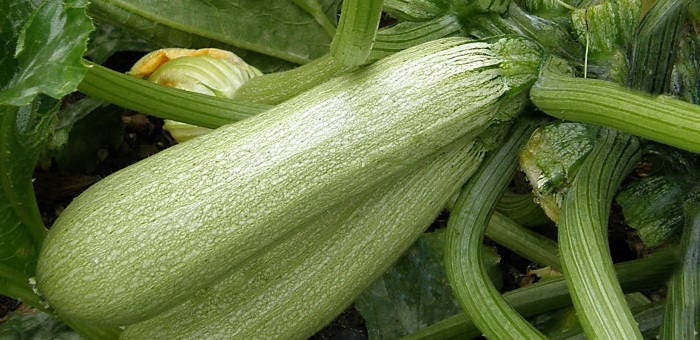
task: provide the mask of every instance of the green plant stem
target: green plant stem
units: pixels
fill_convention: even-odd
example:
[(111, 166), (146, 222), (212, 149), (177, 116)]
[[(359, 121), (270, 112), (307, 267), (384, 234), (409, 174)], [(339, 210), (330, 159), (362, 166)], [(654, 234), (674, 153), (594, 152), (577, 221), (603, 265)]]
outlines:
[(681, 265), (674, 273), (668, 285), (667, 298), (664, 313), (664, 319), (660, 335), (660, 339), (691, 339), (698, 336), (700, 329), (700, 204), (696, 202), (685, 205), (685, 214), (686, 222), (681, 239)]
[(384, 3), (383, 10), (393, 17), (403, 21), (426, 21), (442, 15), (446, 13), (448, 9), (446, 8), (441, 8), (436, 2), (429, 0), (385, 0)]
[(383, 4), (383, 0), (343, 0), (340, 21), (336, 33), (331, 44), (331, 56), (341, 64), (347, 67), (353, 67), (362, 65), (367, 62), (378, 28)]
[(520, 225), (504, 215), (496, 212), (492, 215), (484, 235), (497, 243), (509, 249), (519, 255), (542, 266), (548, 266), (560, 272), (562, 271), (558, 254), (558, 248), (556, 242), (549, 239)]
[(640, 147), (637, 139), (610, 129), (601, 129), (596, 144), (584, 161), (562, 205), (559, 223), (559, 249), (565, 276), (579, 320), (587, 336), (594, 338), (617, 339), (642, 339), (641, 334), (628, 307), (614, 270), (608, 246), (607, 225), (611, 203), (618, 186), (635, 165), (640, 155)]
[[(306, 91), (338, 74), (343, 70), (343, 66), (335, 59), (330, 56), (326, 55), (311, 62), (288, 71), (273, 73), (253, 78), (236, 91), (233, 98), (242, 102), (259, 103), (275, 105)], [(418, 44), (444, 37), (459, 31), (461, 28), (456, 18), (452, 14), (429, 21), (418, 23), (401, 23), (378, 31), (375, 42), (369, 57), (370, 62), (374, 61)]]
[(632, 49), (632, 53), (629, 82), (630, 87), (650, 93), (656, 94), (668, 92), (671, 84), (671, 78), (676, 57), (679, 50), (678, 46), (682, 35), (681, 33), (686, 21), (686, 16), (690, 0), (656, 0), (638, 27)]
[(336, 30), (334, 25), (324, 11), (319, 1), (315, 0), (292, 0), (294, 4), (298, 6), (308, 13), (313, 16), (316, 21), (326, 32), (332, 39), (335, 34)]
[(458, 199), (448, 221), (445, 252), (448, 278), (455, 294), (464, 311), (471, 317), (485, 336), (495, 339), (517, 338), (526, 339), (543, 338), (543, 335), (508, 305), (489, 278), (482, 257), (483, 236), (496, 204), (510, 181), (517, 167), (517, 154), (535, 128), (534, 121), (522, 121), (515, 126), (511, 136), (497, 152), (489, 157), (463, 190)]
[(61, 318), (61, 320), (77, 333), (84, 337), (88, 339), (97, 340), (107, 340), (118, 339), (121, 332), (120, 328), (114, 327), (99, 327), (82, 323), (76, 322), (65, 318)]
[(26, 285), (22, 286), (16, 284), (12, 282), (4, 281), (2, 277), (0, 277), (0, 295), (6, 296), (11, 298), (16, 299), (34, 308), (44, 311), (46, 311), (42, 306), (41, 302), (37, 296)]
[(545, 69), (542, 73), (530, 92), (531, 99), (536, 106), (549, 115), (565, 120), (581, 122), (610, 127), (638, 136), (700, 154), (700, 106), (665, 96), (655, 97), (629, 89), (608, 81), (567, 77)]
[(534, 200), (533, 194), (518, 194), (507, 192), (500, 198), (495, 210), (512, 219), (516, 222), (527, 227), (543, 225), (551, 222), (542, 209)]
[(267, 110), (270, 106), (259, 104), (245, 103), (161, 86), (144, 80), (140, 80), (108, 69), (99, 65), (88, 62), (88, 72), (78, 88), (82, 92), (91, 97), (104, 100), (110, 103), (132, 110), (152, 115), (158, 117), (210, 128), (214, 128), (240, 120), (244, 119)]
[[(31, 179), (31, 171), (39, 155), (36, 150), (28, 153), (25, 145), (28, 141), (16, 139), (18, 126), (22, 124), (18, 120), (22, 109), (16, 106), (2, 105), (0, 109), (0, 154), (0, 193), (3, 197), (3, 204), (9, 204), (12, 210), (34, 241), (34, 247), (40, 247), (47, 234), (47, 230), (42, 220), (38, 205), (35, 198), (34, 189)], [(21, 169), (17, 167), (17, 160), (22, 159), (33, 159), (24, 165)], [(30, 128), (40, 130), (42, 126), (33, 126)], [(1, 226), (5, 229), (9, 226)]]
[[(649, 289), (653, 289), (663, 285), (673, 270), (678, 258), (678, 253), (674, 250), (670, 249), (658, 252), (642, 259), (616, 264), (615, 269), (621, 285), (625, 292), (632, 292)], [(542, 282), (507, 292), (502, 297), (516, 310), (525, 317), (529, 317), (572, 305), (564, 277)], [(406, 337), (405, 339), (431, 339), (468, 338), (477, 336), (481, 334), (474, 322), (467, 314), (463, 313), (446, 319), (434, 324)]]
[[(632, 307), (633, 315), (642, 333), (651, 333), (660, 328), (662, 322), (663, 308), (663, 303), (658, 302), (654, 303), (649, 303), (645, 305), (634, 308)], [(550, 340), (585, 340), (586, 338), (582, 328), (576, 328), (565, 332), (561, 333), (554, 337), (551, 337)], [(678, 339), (691, 339), (689, 338), (675, 338)]]
[(381, 30), (377, 33), (376, 38), (369, 57), (369, 61), (372, 62), (421, 43), (448, 36), (461, 31), (461, 26), (456, 16), (449, 14), (424, 22), (409, 22), (399, 23), (395, 25)]
[(342, 70), (342, 66), (328, 54), (311, 62), (287, 71), (272, 73), (252, 78), (237, 90), (234, 94), (233, 99), (238, 101), (274, 105), (280, 103), (320, 84), (337, 74)]

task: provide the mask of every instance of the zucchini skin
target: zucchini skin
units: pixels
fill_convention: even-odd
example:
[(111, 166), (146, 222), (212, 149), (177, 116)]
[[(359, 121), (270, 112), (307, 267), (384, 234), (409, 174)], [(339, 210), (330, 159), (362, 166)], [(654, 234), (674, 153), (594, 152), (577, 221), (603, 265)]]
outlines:
[[(414, 163), (464, 136), (475, 136), (495, 121), (509, 119), (521, 109), (516, 106), (504, 111), (501, 99), (533, 82), (541, 53), (535, 45), (504, 38), (494, 42), (477, 42), (459, 38), (445, 38), (407, 49), (358, 71), (331, 80), (264, 113), (171, 148), (116, 173), (93, 185), (70, 204), (52, 227), (41, 250), (37, 270), (38, 289), (58, 314), (75, 320), (108, 326), (121, 326), (148, 319), (185, 301), (195, 292), (222, 279), (245, 260), (301, 226), (318, 213), (367, 194), (381, 181), (412, 167)], [(520, 50), (508, 50), (514, 43)]]
[(417, 163), (415, 168), (387, 181), (364, 200), (350, 208), (351, 214), (347, 216), (348, 206), (339, 207), (330, 212), (274, 248), (242, 266), (228, 277), (185, 303), (144, 322), (128, 326), (122, 334), (122, 339), (306, 339), (324, 326), (351, 304), (353, 300), (382, 274), (420, 236), (442, 209), (447, 201), (477, 169), (484, 157), (483, 148), (477, 143), (463, 139)]

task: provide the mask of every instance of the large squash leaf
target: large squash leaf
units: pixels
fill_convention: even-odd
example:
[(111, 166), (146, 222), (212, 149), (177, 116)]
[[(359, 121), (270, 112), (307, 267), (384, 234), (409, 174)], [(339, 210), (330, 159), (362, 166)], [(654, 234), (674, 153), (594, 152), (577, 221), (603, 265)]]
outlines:
[[(289, 0), (214, 0), (208, 1), (186, 0), (169, 1), (149, 0), (96, 0), (91, 2), (90, 13), (102, 21), (114, 24), (138, 34), (144, 39), (155, 45), (167, 47), (219, 47), (232, 49), (249, 63), (264, 70), (285, 67), (278, 60), (299, 64), (306, 63), (328, 53), (331, 38), (313, 16)], [(321, 5), (328, 14), (338, 5), (336, 0), (322, 0)]]
[(26, 1), (0, 1), (0, 13), (4, 13), (0, 21), (0, 105), (0, 292), (27, 301), (36, 298), (31, 292), (27, 278), (33, 275), (37, 252), (45, 233), (45, 229), (37, 206), (32, 185), (32, 173), (39, 155), (44, 149), (59, 107), (58, 99), (75, 90), (85, 73), (82, 58), (92, 26), (85, 9), (87, 2), (83, 0), (45, 1)]

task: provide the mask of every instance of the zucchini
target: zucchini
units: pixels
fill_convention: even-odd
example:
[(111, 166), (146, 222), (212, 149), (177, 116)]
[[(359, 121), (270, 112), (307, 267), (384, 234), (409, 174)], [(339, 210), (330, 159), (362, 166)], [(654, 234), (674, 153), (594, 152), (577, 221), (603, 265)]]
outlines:
[(444, 150), (421, 161), (413, 170), (387, 182), (357, 206), (346, 205), (329, 212), (301, 231), (233, 272), (230, 276), (211, 288), (202, 291), (192, 299), (150, 320), (128, 326), (122, 334), (122, 339), (255, 339), (307, 339), (339, 314), (363, 291), (372, 283), (416, 240), (435, 218), (447, 201), (475, 171), (483, 158), (484, 153), (479, 144), (466, 139), (454, 143)]
[(67, 318), (102, 325), (126, 325), (148, 319), (188, 299), (195, 291), (213, 285), (258, 251), (282, 239), (321, 212), (369, 193), (375, 186), (463, 136), (475, 137), (494, 122), (511, 119), (521, 108), (523, 100), (510, 100), (535, 80), (541, 52), (535, 44), (523, 39), (503, 38), (490, 42), (471, 41), (461, 38), (445, 38), (407, 49), (358, 71), (332, 79), (257, 116), (218, 129), (209, 134), (171, 148), (103, 179), (75, 199), (58, 218), (42, 247), (37, 268), (38, 290), (56, 311)]

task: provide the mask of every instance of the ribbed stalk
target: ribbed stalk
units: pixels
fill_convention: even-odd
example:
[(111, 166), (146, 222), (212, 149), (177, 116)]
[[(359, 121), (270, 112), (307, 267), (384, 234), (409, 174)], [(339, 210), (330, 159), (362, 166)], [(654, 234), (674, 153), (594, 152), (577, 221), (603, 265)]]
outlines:
[(534, 197), (530, 194), (518, 194), (507, 192), (501, 198), (496, 207), (496, 211), (497, 211), (510, 218), (516, 222), (525, 226), (537, 226), (551, 222), (542, 209), (534, 200)]
[(686, 21), (686, 14), (690, 0), (657, 0), (643, 19), (637, 30), (632, 51), (632, 57), (629, 81), (630, 87), (647, 92), (656, 94), (668, 92), (671, 82), (671, 77), (682, 33), (682, 29)]
[[(271, 104), (278, 104), (327, 80), (341, 72), (343, 68), (340, 63), (328, 54), (311, 62), (288, 71), (267, 74), (253, 78), (236, 91), (233, 98), (245, 102)], [(389, 28), (383, 29), (377, 33), (375, 42), (369, 57), (369, 61), (374, 61), (413, 46), (447, 36), (460, 30), (460, 26), (455, 17), (449, 15), (436, 19), (419, 23), (400, 23)]]
[(561, 267), (558, 255), (558, 248), (556, 242), (549, 239), (520, 225), (509, 218), (497, 212), (492, 215), (485, 233), (485, 236), (521, 256), (542, 266), (548, 266), (553, 269), (561, 272)]
[(437, 4), (437, 1), (425, 0), (385, 0), (384, 3), (383, 10), (393, 17), (400, 19), (402, 21), (426, 21), (439, 16), (447, 12), (447, 8), (443, 8)]
[(461, 27), (457, 18), (453, 15), (446, 15), (435, 19), (418, 23), (412, 22), (400, 23), (388, 28), (380, 30), (377, 35), (369, 59), (371, 61), (377, 60), (410, 47), (417, 45), (421, 43), (441, 38), (460, 31)]
[[(663, 303), (649, 303), (645, 305), (634, 308), (632, 310), (634, 318), (638, 324), (642, 333), (652, 332), (656, 331), (660, 327), (663, 313)], [(586, 336), (581, 328), (576, 328), (556, 335), (550, 338), (550, 340), (585, 340)], [(677, 339), (692, 339), (690, 338), (674, 338)]]
[(165, 87), (146, 81), (137, 79), (108, 69), (102, 66), (90, 63), (88, 67), (88, 72), (78, 88), (82, 92), (91, 97), (104, 100), (110, 103), (132, 110), (163, 118), (204, 127), (213, 128), (247, 118), (267, 110), (270, 106), (259, 104), (246, 103)]
[(552, 72), (544, 71), (529, 93), (535, 105), (546, 113), (560, 119), (587, 123), (615, 128), (628, 133), (696, 153), (700, 153), (700, 106), (664, 96), (655, 97), (628, 89), (608, 81), (567, 77)]
[(234, 94), (233, 99), (245, 102), (250, 102), (267, 104), (272, 105), (280, 103), (329, 79), (341, 71), (342, 67), (336, 60), (329, 55), (325, 55), (309, 63), (287, 71), (272, 73), (252, 78), (237, 90)]
[(524, 339), (543, 338), (543, 335), (508, 305), (489, 278), (482, 257), (483, 238), (487, 224), (499, 199), (509, 182), (517, 167), (517, 154), (535, 128), (533, 121), (522, 121), (515, 126), (511, 136), (497, 152), (488, 158), (472, 179), (463, 190), (458, 199), (448, 221), (445, 255), (448, 278), (458, 301), (464, 310), (487, 337), (495, 339), (506, 339), (511, 338)]
[(363, 65), (368, 60), (379, 24), (383, 4), (383, 0), (344, 0), (342, 7), (340, 21), (335, 35), (331, 44), (331, 56), (335, 59), (342, 65), (349, 67), (353, 67)]
[(700, 329), (700, 203), (690, 203), (685, 208), (686, 223), (681, 238), (682, 257), (681, 264), (674, 273), (668, 285), (667, 298), (664, 313), (664, 320), (660, 335), (661, 339), (691, 339), (698, 336)]
[[(652, 289), (664, 284), (677, 262), (678, 254), (672, 250), (665, 250), (653, 254), (645, 258), (614, 265), (624, 292), (632, 292), (641, 290)], [(529, 317), (571, 305), (571, 301), (564, 277), (537, 283), (502, 294), (504, 299), (516, 310), (525, 317)], [(473, 320), (466, 314), (462, 313), (441, 321), (404, 338), (407, 339), (446, 339), (456, 337), (464, 339), (480, 335), (480, 331), (475, 325)]]
[(627, 305), (614, 270), (608, 246), (607, 228), (610, 206), (615, 192), (621, 182), (631, 169), (635, 166), (640, 154), (639, 142), (634, 138), (613, 130), (601, 129), (598, 141), (583, 163), (562, 205), (559, 226), (559, 247), (565, 277), (569, 286), (576, 311), (586, 335), (593, 338), (610, 339), (641, 339), (641, 334)]
[(37, 295), (32, 290), (29, 284), (29, 277), (18, 271), (12, 268), (2, 264), (0, 264), (0, 295), (16, 298), (25, 303), (37, 309), (43, 310), (43, 307)]

